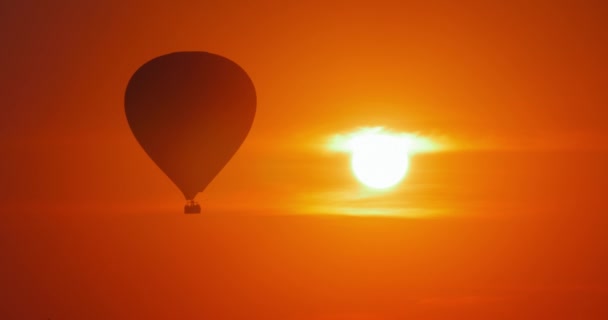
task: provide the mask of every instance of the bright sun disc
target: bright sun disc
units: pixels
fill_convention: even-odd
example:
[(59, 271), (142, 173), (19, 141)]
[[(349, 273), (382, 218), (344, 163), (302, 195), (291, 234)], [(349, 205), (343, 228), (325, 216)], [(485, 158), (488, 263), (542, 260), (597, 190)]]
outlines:
[(359, 181), (370, 188), (379, 189), (384, 189), (392, 187), (401, 181), (407, 172), (409, 166), (408, 141), (402, 137), (385, 133), (371, 131), (359, 134), (353, 137), (349, 142), (349, 148), (352, 153), (351, 166), (355, 176)]

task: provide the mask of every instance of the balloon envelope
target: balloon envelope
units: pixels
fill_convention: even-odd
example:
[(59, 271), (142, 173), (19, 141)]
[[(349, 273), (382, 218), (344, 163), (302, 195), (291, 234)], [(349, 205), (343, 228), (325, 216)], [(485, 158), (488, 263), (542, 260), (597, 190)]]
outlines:
[(191, 200), (209, 184), (236, 152), (246, 137), (252, 125), (256, 109), (256, 95), (253, 83), (244, 70), (235, 63), (221, 56), (204, 52), (177, 52), (158, 57), (146, 63), (137, 70), (128, 83), (125, 95), (125, 112), (130, 127), (137, 140), (149, 156), (168, 177), (179, 187), (186, 199)]

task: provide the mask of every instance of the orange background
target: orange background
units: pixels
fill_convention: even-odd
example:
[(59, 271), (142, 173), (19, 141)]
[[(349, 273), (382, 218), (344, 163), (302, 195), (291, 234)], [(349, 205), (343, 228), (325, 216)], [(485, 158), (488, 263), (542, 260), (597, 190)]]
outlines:
[[(98, 5), (82, 1), (11, 1), (0, 4), (0, 92), (2, 112), (0, 119), (0, 251), (3, 255), (0, 271), (0, 318), (102, 319), (137, 318), (274, 319), (601, 319), (606, 317), (608, 242), (606, 238), (607, 136), (607, 5), (600, 1), (214, 1), (107, 1)], [(207, 213), (195, 217), (181, 215), (182, 195), (145, 155), (129, 131), (122, 106), (125, 86), (135, 69), (157, 55), (180, 50), (202, 50), (221, 54), (239, 63), (251, 75), (258, 92), (258, 110), (252, 131), (239, 152), (200, 198)], [(327, 152), (323, 144), (332, 135), (378, 125), (431, 137), (446, 137), (455, 144), (453, 150), (414, 156), (407, 179), (396, 189), (378, 198), (355, 198), (360, 187), (349, 171), (347, 155)], [(352, 217), (338, 214), (352, 208), (404, 208), (415, 215), (402, 217)]]

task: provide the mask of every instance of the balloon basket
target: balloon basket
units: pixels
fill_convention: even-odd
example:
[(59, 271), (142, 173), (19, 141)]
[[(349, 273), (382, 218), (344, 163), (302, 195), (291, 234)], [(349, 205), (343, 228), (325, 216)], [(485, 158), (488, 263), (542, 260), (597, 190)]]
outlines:
[(200, 214), (201, 210), (201, 209), (200, 205), (196, 202), (192, 200), (190, 200), (185, 204), (184, 209), (184, 213), (187, 214)]

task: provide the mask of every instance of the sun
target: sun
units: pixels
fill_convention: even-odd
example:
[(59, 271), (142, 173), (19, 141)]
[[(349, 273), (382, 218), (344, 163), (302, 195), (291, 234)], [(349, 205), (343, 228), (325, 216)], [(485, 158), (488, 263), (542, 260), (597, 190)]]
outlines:
[(368, 187), (375, 189), (388, 189), (398, 184), (405, 176), (409, 168), (409, 140), (402, 136), (383, 132), (379, 130), (372, 130), (355, 134), (347, 143), (352, 154), (351, 163), (352, 170), (356, 178), (362, 183)]
[[(351, 168), (356, 179), (364, 185), (371, 189), (382, 190), (387, 190), (399, 184), (404, 178), (410, 168), (410, 156), (422, 153), (437, 152), (449, 147), (445, 142), (445, 137), (439, 136), (432, 139), (412, 132), (397, 132), (388, 130), (381, 126), (375, 127), (361, 127), (354, 131), (335, 134), (330, 136), (326, 148), (330, 151), (348, 153), (351, 157)], [(441, 138), (441, 142), (435, 138)]]

